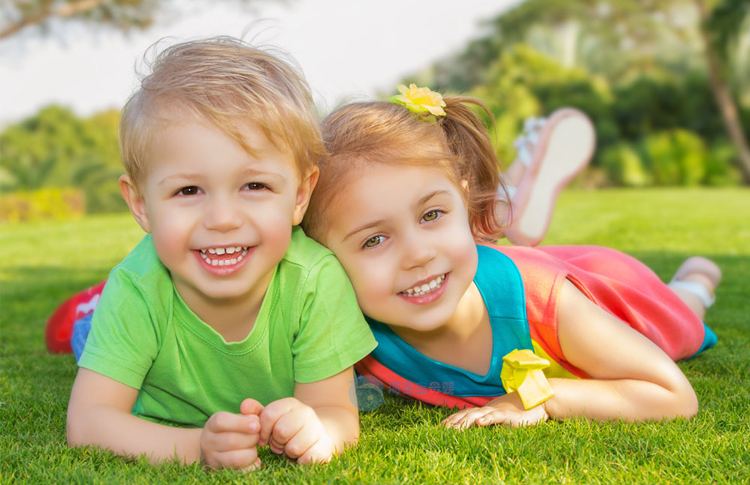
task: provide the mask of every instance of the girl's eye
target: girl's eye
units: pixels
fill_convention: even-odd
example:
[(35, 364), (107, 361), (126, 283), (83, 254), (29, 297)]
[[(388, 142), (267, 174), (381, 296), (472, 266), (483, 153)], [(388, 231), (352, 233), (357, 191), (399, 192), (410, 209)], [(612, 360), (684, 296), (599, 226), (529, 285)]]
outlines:
[(263, 190), (268, 188), (265, 184), (261, 183), (253, 182), (247, 184), (243, 187), (244, 189), (252, 191), (256, 191)]
[(381, 244), (384, 241), (385, 237), (383, 236), (374, 236), (364, 242), (364, 247), (367, 248), (371, 248), (376, 247)]
[(439, 218), (443, 211), (439, 210), (431, 210), (423, 215), (422, 220), (428, 222), (433, 221)]
[(186, 196), (191, 196), (196, 195), (200, 193), (200, 189), (196, 186), (188, 186), (180, 189), (177, 193), (177, 195)]

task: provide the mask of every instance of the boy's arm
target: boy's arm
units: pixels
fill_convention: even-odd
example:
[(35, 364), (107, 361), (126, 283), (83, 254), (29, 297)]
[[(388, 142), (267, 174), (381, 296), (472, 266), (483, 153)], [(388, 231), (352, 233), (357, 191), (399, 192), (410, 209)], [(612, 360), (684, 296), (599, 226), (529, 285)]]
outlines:
[(294, 398), (281, 399), (266, 406), (261, 416), (260, 445), (268, 444), (274, 452), (281, 453), (302, 463), (313, 461), (328, 461), (333, 455), (341, 452), (347, 444), (355, 444), (359, 436), (358, 408), (351, 398), (349, 392), (354, 378), (353, 367), (349, 368), (331, 377), (312, 383), (295, 383)]
[(557, 419), (579, 416), (595, 420), (623, 419), (627, 421), (655, 420), (680, 416), (691, 417), (698, 411), (698, 402), (692, 386), (676, 364), (657, 346), (647, 338), (593, 303), (570, 282), (566, 281), (562, 289), (558, 306), (558, 336), (561, 348), (567, 360), (590, 375), (592, 379), (548, 379), (555, 395), (537, 407), (525, 410), (516, 393), (507, 394), (489, 402), (486, 406), (463, 411), (444, 420), (445, 425), (465, 427), (475, 423), (480, 425), (497, 424), (523, 425), (536, 423), (551, 417)]
[[(227, 413), (217, 413), (212, 416), (204, 428), (191, 429), (172, 427), (151, 422), (132, 415), (131, 411), (137, 397), (138, 390), (91, 370), (80, 368), (74, 383), (68, 408), (67, 423), (67, 438), (69, 446), (94, 445), (124, 456), (146, 455), (153, 464), (167, 460), (176, 459), (186, 464), (201, 460), (203, 451), (208, 465), (216, 467), (251, 468), (258, 465), (256, 448), (259, 425), (257, 416), (260, 412), (260, 407), (246, 405), (248, 410), (254, 410), (256, 414), (238, 415)], [(228, 440), (234, 440), (228, 445)]]

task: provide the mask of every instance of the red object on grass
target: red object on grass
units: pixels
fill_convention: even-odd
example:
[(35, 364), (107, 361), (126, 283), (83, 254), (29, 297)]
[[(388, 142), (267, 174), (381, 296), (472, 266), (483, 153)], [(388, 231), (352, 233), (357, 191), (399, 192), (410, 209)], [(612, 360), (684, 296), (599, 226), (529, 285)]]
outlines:
[(79, 319), (93, 312), (99, 301), (100, 296), (105, 285), (106, 281), (99, 284), (73, 296), (61, 304), (48, 321), (45, 333), (45, 339), (48, 350), (52, 353), (72, 353), (71, 341), (74, 323)]

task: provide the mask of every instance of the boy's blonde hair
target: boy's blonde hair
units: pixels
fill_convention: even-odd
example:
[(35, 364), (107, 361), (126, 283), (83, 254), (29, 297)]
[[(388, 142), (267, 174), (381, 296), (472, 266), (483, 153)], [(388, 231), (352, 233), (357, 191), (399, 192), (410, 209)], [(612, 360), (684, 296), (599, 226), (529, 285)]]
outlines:
[(307, 174), (325, 154), (309, 88), (301, 73), (279, 58), (237, 39), (226, 37), (186, 42), (169, 47), (159, 54), (153, 62), (151, 74), (142, 79), (140, 88), (129, 100), (123, 109), (120, 125), (120, 151), (125, 169), (137, 187), (141, 185), (147, 171), (146, 156), (153, 134), (160, 123), (169, 122), (164, 112), (171, 110), (191, 112), (209, 121), (251, 154), (252, 149), (243, 138), (241, 130), (249, 122), (256, 124), (268, 139), (280, 149), (288, 149), (295, 161), (298, 175)]
[[(324, 243), (328, 223), (327, 214), (342, 187), (372, 164), (432, 165), (444, 170), (448, 178), (462, 191), (469, 215), (469, 221), (473, 235), (477, 240), (496, 239), (501, 236), (504, 228), (496, 219), (495, 209), (498, 190), (505, 190), (499, 175), (499, 162), (486, 128), (478, 116), (472, 111), (471, 106), (477, 107), (491, 117), (482, 103), (472, 98), (453, 96), (444, 98), (446, 115), (429, 122), (400, 105), (390, 102), (374, 102), (354, 103), (338, 109), (323, 120), (321, 126), (324, 143), (329, 155), (320, 162), (320, 176), (302, 225), (309, 236)], [(463, 191), (462, 181), (468, 182), (468, 190)]]

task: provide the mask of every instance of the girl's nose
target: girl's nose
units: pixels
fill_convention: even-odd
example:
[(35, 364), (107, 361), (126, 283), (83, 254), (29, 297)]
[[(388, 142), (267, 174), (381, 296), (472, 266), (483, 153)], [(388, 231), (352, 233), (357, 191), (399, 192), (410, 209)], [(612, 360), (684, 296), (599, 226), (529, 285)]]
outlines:
[(434, 258), (436, 253), (434, 246), (427, 238), (419, 237), (419, 234), (413, 234), (403, 240), (404, 245), (403, 256), (402, 260), (404, 269), (410, 269), (424, 266)]

